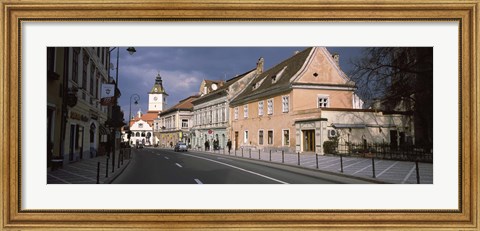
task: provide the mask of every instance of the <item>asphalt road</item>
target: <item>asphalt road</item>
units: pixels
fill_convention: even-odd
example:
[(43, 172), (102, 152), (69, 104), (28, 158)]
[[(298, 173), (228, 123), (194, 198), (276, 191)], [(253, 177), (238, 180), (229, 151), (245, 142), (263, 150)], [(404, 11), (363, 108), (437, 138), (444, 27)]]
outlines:
[(352, 183), (356, 184), (367, 183), (372, 183), (367, 181), (311, 170), (253, 160), (247, 160), (233, 157), (202, 153), (193, 151), (183, 152), (175, 152), (171, 150), (148, 148), (136, 149), (129, 165), (120, 176), (111, 183), (116, 184), (329, 184)]

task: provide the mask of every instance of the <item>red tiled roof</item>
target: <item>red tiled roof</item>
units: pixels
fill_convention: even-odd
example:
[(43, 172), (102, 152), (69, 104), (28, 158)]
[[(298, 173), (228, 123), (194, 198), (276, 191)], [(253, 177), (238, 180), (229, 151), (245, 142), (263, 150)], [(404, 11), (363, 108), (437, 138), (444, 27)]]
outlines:
[(158, 117), (158, 112), (156, 111), (148, 111), (147, 113), (142, 115), (140, 118), (137, 116), (131, 119), (130, 124), (130, 126), (134, 125), (132, 124), (140, 120), (142, 120), (146, 122), (151, 126), (153, 125), (153, 121)]

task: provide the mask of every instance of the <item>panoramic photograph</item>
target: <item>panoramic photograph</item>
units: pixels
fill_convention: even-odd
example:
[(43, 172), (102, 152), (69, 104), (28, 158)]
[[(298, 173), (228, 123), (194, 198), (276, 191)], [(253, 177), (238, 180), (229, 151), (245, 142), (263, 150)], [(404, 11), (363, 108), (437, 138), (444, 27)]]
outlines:
[(47, 47), (47, 129), (46, 134), (47, 184), (433, 184), (433, 47), (317, 47)]

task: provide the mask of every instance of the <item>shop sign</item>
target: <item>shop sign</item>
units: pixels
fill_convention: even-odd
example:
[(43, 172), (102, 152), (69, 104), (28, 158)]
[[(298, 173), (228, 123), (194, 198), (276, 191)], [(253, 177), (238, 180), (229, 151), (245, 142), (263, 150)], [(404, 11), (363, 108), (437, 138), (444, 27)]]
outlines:
[(82, 121), (86, 122), (90, 120), (89, 119), (87, 116), (74, 112), (70, 112), (70, 118), (73, 119)]

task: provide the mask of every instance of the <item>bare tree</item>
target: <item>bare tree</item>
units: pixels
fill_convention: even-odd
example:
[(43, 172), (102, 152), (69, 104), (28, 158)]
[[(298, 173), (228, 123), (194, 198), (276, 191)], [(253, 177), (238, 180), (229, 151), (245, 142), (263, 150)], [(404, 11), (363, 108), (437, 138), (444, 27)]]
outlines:
[(415, 143), (424, 147), (431, 148), (433, 137), (433, 47), (374, 47), (372, 48), (364, 48), (362, 57), (352, 61), (354, 68), (350, 75), (352, 79), (356, 82), (358, 89), (357, 93), (363, 98), (367, 105), (376, 106), (380, 106), (382, 110), (409, 112), (413, 113), (415, 122)]

